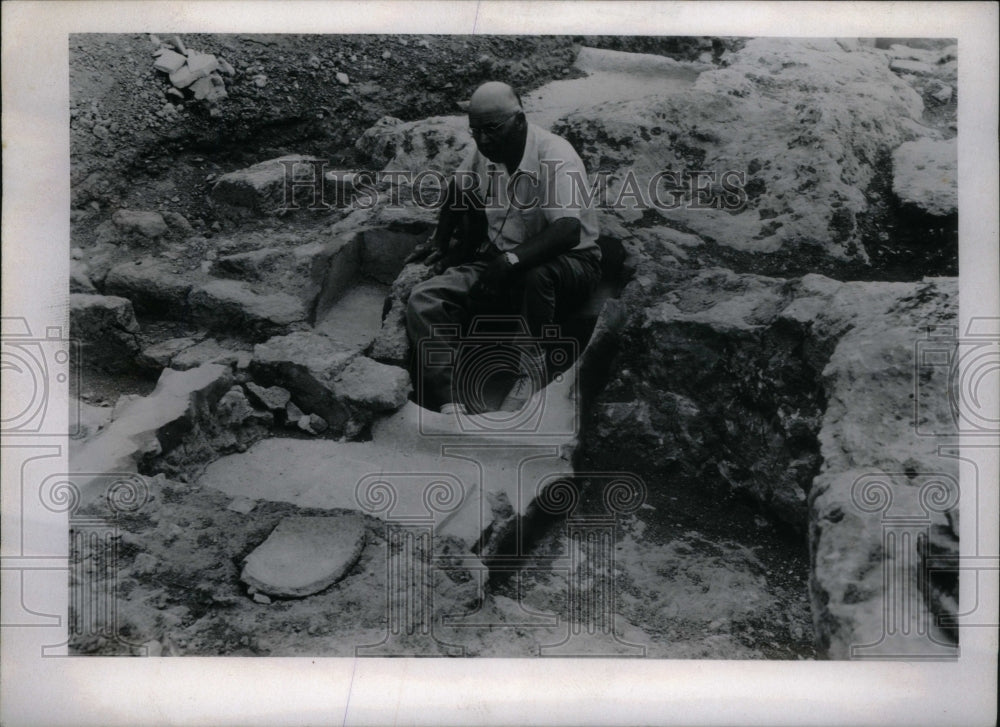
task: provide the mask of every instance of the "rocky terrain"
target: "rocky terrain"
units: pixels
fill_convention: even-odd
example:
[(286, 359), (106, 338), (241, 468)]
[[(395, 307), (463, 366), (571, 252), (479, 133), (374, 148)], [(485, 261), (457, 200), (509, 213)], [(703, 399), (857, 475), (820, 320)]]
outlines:
[[(957, 613), (957, 581), (939, 573), (926, 583), (920, 559), (958, 553), (957, 463), (937, 453), (951, 416), (947, 368), (915, 369), (920, 339), (957, 321), (956, 47), (943, 40), (910, 46), (881, 41), (684, 38), (185, 36), (71, 36), (72, 330), (81, 343), (80, 426), (70, 453), (79, 497), (73, 523), (74, 650), (81, 653), (301, 655), (605, 655), (686, 658), (852, 658), (858, 646), (879, 644), (891, 600), (883, 583), (889, 569), (921, 595), (914, 624)], [(410, 289), (431, 272), (403, 259), (429, 233), (435, 216), (398, 183), (371, 186), (368, 204), (349, 203), (363, 172), (450, 170), (471, 142), (460, 104), (482, 80), (508, 80), (521, 92), (529, 118), (567, 137), (608, 187), (600, 219), (607, 274), (598, 300), (564, 324), (569, 350), (561, 375), (515, 426), (483, 416), (456, 422), (421, 408), (402, 316)], [(921, 516), (911, 553), (886, 555), (883, 537), (890, 507)], [(114, 628), (84, 605), (102, 594), (114, 603)], [(943, 654), (955, 648), (955, 630), (933, 626), (928, 637)], [(111, 534), (112, 560), (87, 537), (95, 529)], [(905, 655), (927, 646), (904, 638), (887, 647)], [(284, 192), (288, 178), (300, 185), (291, 210)], [(329, 204), (308, 206), (318, 189)]]

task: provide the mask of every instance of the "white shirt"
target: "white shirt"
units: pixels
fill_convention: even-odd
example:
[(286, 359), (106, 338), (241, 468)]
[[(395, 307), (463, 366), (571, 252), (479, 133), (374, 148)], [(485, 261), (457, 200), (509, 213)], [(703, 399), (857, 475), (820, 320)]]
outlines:
[(564, 139), (529, 122), (522, 158), (512, 178), (503, 164), (493, 163), (473, 147), (455, 172), (459, 189), (474, 190), (484, 202), (490, 241), (502, 252), (511, 250), (540, 232), (556, 220), (565, 217), (577, 218), (581, 222), (580, 242), (573, 250), (593, 250), (600, 258), (600, 249), (597, 245), (598, 229), (596, 211), (585, 203), (590, 184), (583, 163), (571, 145)]

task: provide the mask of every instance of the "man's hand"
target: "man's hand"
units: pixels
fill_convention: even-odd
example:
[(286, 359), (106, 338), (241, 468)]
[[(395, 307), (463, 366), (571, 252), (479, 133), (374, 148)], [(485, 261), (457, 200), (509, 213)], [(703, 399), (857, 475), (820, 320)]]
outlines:
[(471, 297), (475, 300), (483, 300), (496, 299), (504, 290), (507, 282), (514, 268), (505, 254), (501, 253), (488, 263), (470, 292)]
[(411, 253), (404, 259), (404, 264), (408, 264), (414, 262), (422, 262), (428, 266), (432, 265), (443, 257), (447, 251), (447, 242), (441, 243), (432, 236), (426, 241), (415, 247)]

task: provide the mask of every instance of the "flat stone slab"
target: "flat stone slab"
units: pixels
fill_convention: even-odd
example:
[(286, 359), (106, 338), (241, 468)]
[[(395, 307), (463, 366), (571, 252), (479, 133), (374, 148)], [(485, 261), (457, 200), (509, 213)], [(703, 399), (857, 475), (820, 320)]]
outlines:
[(360, 510), (388, 522), (433, 524), (435, 535), (455, 537), (472, 549), (498, 517), (495, 506), (506, 501), (514, 514), (525, 514), (543, 486), (573, 474), (571, 462), (578, 432), (571, 374), (553, 383), (544, 392), (544, 406), (536, 407), (530, 401), (523, 415), (498, 414), (459, 418), (426, 410), (409, 401), (393, 415), (374, 423), (371, 441), (339, 441), (272, 438), (259, 441), (245, 452), (226, 456), (210, 464), (198, 484), (238, 497), (290, 502), (300, 507)]
[(365, 525), (361, 515), (348, 513), (329, 517), (292, 517), (282, 520), (263, 543), (247, 557), (241, 575), (241, 580), (257, 591), (275, 596), (302, 597), (320, 592), (343, 578), (357, 561), (365, 545)]

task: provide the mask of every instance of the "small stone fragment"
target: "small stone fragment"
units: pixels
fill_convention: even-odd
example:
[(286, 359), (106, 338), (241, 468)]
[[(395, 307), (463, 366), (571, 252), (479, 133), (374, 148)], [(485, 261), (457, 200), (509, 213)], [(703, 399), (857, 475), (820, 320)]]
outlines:
[(245, 497), (240, 496), (233, 499), (227, 506), (227, 510), (246, 515), (250, 513), (256, 506), (256, 501), (250, 499)]
[(170, 50), (165, 49), (156, 59), (153, 65), (155, 70), (170, 74), (175, 72), (185, 64), (186, 60), (185, 56)]
[(290, 393), (284, 388), (277, 386), (271, 386), (266, 388), (252, 382), (247, 382), (245, 385), (249, 400), (255, 405), (263, 407), (272, 412), (284, 411), (290, 400)]
[(266, 595), (257, 591), (253, 596), (253, 600), (257, 603), (265, 605), (271, 604), (271, 599)]
[(285, 407), (286, 417), (286, 421), (289, 426), (297, 426), (300, 419), (302, 419), (304, 415), (303, 413), (293, 402), (289, 401)]
[(298, 420), (298, 427), (305, 432), (316, 435), (320, 434), (328, 428), (327, 423), (321, 416), (314, 414), (304, 415)]
[(348, 75), (342, 72), (338, 72), (335, 77), (338, 82), (342, 85), (349, 85), (350, 81)]
[(253, 83), (259, 88), (264, 88), (267, 84), (268, 80), (266, 75), (262, 74), (259, 74), (253, 77)]

